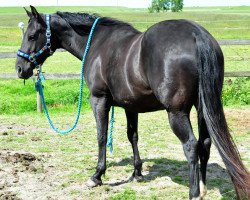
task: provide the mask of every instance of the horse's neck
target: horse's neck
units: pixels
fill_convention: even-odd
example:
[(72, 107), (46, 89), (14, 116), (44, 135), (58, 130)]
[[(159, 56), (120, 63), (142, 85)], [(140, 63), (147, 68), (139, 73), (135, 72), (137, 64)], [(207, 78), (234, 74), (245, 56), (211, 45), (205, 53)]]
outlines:
[(82, 55), (86, 44), (87, 38), (79, 35), (67, 24), (67, 22), (56, 15), (53, 17), (52, 18), (51, 27), (53, 30), (53, 31), (55, 34), (57, 44), (55, 45), (57, 49), (58, 48), (62, 48), (69, 52), (79, 59), (82, 59)]
[[(83, 55), (84, 50), (86, 46), (88, 36), (82, 36), (76, 33), (64, 20), (59, 20), (61, 21), (57, 21), (57, 23), (55, 27), (58, 27), (56, 31), (57, 38), (59, 43), (58, 47), (66, 50), (81, 60)], [(135, 34), (133, 32), (124, 34), (124, 30), (114, 29), (103, 26), (101, 30), (101, 31), (96, 30), (92, 42), (97, 44), (92, 46), (100, 47), (101, 44), (106, 45), (102, 42), (108, 40), (112, 37), (113, 43), (115, 43), (113, 35), (113, 33), (115, 33), (117, 40), (121, 41), (123, 37), (127, 37)], [(116, 36), (119, 35), (119, 37)]]
[(73, 30), (68, 30), (65, 35), (60, 38), (59, 37), (59, 41), (61, 48), (62, 48), (69, 52), (79, 59), (82, 59), (82, 57), (85, 45), (86, 38), (84, 38), (75, 33)]

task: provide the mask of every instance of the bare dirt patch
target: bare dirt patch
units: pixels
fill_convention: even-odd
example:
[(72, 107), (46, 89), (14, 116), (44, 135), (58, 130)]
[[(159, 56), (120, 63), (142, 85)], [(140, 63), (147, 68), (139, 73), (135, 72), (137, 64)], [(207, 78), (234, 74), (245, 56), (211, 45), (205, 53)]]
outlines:
[(55, 193), (55, 188), (58, 183), (56, 183), (55, 178), (56, 173), (53, 170), (53, 166), (50, 165), (48, 160), (50, 156), (46, 155), (37, 155), (26, 152), (6, 151), (1, 151), (0, 156), (0, 199), (7, 200), (19, 200), (50, 199), (58, 195), (62, 195), (66, 197), (66, 195), (60, 194), (60, 192)]
[(225, 112), (226, 118), (228, 122), (229, 126), (232, 130), (233, 131), (237, 133), (248, 132), (250, 132), (250, 109), (239, 110), (237, 109), (226, 109)]

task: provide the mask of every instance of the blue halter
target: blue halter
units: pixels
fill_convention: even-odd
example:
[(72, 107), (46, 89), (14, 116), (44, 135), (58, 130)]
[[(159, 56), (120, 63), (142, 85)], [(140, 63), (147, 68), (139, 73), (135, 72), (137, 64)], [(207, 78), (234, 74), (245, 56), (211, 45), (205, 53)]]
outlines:
[(18, 56), (26, 59), (30, 62), (33, 63), (38, 70), (40, 69), (40, 64), (38, 64), (37, 59), (37, 58), (45, 52), (49, 50), (51, 55), (51, 43), (50, 39), (51, 35), (50, 24), (50, 20), (51, 16), (49, 15), (45, 15), (47, 28), (46, 29), (46, 43), (44, 47), (35, 53), (31, 53), (31, 54), (26, 53), (21, 50), (18, 50), (17, 55)]

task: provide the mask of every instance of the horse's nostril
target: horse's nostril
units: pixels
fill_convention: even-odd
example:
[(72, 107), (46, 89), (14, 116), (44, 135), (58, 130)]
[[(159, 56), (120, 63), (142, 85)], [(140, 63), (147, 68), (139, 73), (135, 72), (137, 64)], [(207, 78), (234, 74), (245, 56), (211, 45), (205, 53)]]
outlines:
[(19, 65), (17, 68), (17, 73), (20, 74), (22, 73), (22, 69)]

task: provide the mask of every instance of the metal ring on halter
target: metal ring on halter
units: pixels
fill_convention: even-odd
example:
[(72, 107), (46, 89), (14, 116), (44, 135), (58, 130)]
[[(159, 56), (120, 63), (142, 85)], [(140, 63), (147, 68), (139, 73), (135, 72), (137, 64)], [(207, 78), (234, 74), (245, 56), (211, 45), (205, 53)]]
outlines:
[(50, 41), (49, 43), (46, 43), (46, 45), (50, 50), (51, 45)]
[(35, 60), (36, 59), (32, 56), (29, 56), (29, 61), (33, 63)]
[(49, 38), (50, 38), (51, 35), (51, 31), (46, 31), (46, 37)]

